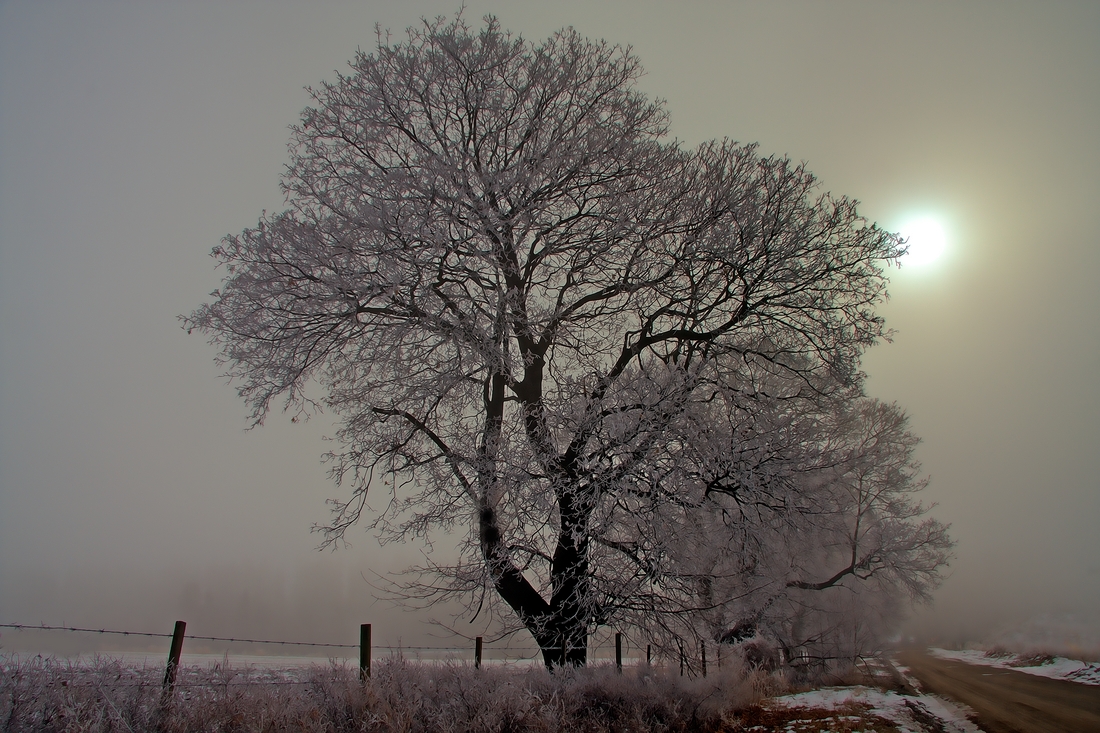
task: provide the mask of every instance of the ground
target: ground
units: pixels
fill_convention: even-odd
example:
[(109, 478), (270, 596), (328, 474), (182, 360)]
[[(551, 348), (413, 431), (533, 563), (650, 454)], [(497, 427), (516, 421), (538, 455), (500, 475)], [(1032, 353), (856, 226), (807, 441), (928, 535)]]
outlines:
[[(968, 706), (971, 710), (969, 717), (988, 733), (1100, 733), (1100, 685), (1057, 679), (1055, 674), (1037, 674), (1035, 668), (1011, 669), (1003, 658), (999, 664), (996, 657), (982, 657), (988, 664), (975, 665), (963, 662), (949, 654), (929, 655), (920, 650), (907, 650), (897, 657), (905, 670), (919, 681), (925, 692), (938, 693)], [(1062, 674), (1073, 674), (1072, 665), (1063, 665), (1070, 670)]]
[(946, 733), (983, 731), (987, 733), (1040, 733), (1100, 731), (1100, 663), (1072, 660), (1045, 654), (1022, 655), (1005, 652), (931, 650), (928, 654), (920, 650), (905, 650), (892, 668), (882, 665), (870, 675), (878, 678), (876, 687), (836, 687), (777, 697), (748, 711), (734, 730), (754, 731), (829, 732), (867, 731), (909, 733)]
[(981, 733), (981, 729), (967, 719), (968, 710), (936, 696), (917, 693), (902, 693), (861, 686), (828, 688), (774, 698), (764, 705), (749, 711), (740, 724), (743, 731), (781, 731), (785, 733), (807, 733), (814, 732), (845, 733), (857, 731), (881, 733)]

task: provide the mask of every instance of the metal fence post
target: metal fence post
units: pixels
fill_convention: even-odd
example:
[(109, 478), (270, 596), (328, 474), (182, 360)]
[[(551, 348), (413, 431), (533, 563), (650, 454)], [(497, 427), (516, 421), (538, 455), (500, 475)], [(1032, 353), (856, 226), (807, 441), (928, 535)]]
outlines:
[(372, 625), (368, 623), (360, 625), (360, 660), (359, 664), (360, 680), (363, 681), (371, 677), (371, 661)]

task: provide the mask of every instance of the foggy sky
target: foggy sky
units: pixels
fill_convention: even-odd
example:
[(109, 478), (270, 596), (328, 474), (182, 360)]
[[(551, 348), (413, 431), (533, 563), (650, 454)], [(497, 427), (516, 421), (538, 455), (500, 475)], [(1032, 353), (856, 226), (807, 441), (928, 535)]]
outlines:
[[(283, 208), (279, 184), (291, 125), (310, 100), (303, 87), (333, 78), (357, 50), (373, 46), (376, 22), (399, 37), (422, 16), (454, 15), (453, 2), (82, 2), (0, 3), (0, 623), (69, 624), (168, 631), (174, 618), (187, 618), (194, 633), (354, 641), (357, 623), (375, 620), (378, 643), (418, 639), (431, 628), (372, 600), (368, 580), (416, 561), (417, 548), (380, 547), (366, 533), (351, 532), (352, 548), (319, 555), (310, 525), (327, 519), (326, 497), (339, 496), (319, 460), (333, 425), (323, 416), (302, 426), (280, 418), (247, 432), (246, 411), (213, 363), (214, 348), (180, 330), (176, 317), (197, 307), (220, 282), (207, 253), (226, 234), (254, 225), (261, 211)], [(891, 301), (881, 310), (897, 336), (865, 356), (869, 394), (904, 406), (923, 441), (918, 454), (932, 480), (925, 497), (958, 541), (957, 557), (933, 607), (920, 611), (909, 628), (953, 640), (976, 638), (1042, 614), (1086, 614), (1100, 606), (1100, 385), (1100, 242), (1095, 215), (1100, 202), (1100, 6), (1095, 3), (969, 3), (470, 2), (465, 16), (473, 25), (491, 11), (505, 27), (536, 41), (569, 24), (588, 36), (633, 46), (645, 69), (642, 89), (667, 101), (674, 135), (689, 145), (726, 136), (807, 162), (826, 190), (860, 199), (862, 214), (890, 229), (916, 213), (940, 216), (949, 231), (949, 253), (933, 269), (891, 271)], [(17, 636), (3, 633), (0, 648), (11, 648)]]

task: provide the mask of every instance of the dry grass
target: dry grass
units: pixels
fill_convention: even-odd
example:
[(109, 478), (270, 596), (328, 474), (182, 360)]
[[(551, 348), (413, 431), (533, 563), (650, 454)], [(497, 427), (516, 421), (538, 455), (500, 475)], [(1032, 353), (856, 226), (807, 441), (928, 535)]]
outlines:
[(766, 695), (782, 690), (782, 680), (774, 675), (740, 674), (727, 669), (704, 680), (687, 680), (655, 670), (629, 669), (621, 676), (608, 666), (551, 674), (542, 669), (492, 668), (477, 670), (465, 665), (413, 663), (399, 659), (376, 663), (372, 680), (361, 685), (356, 670), (336, 665), (278, 672), (220, 665), (210, 668), (181, 668), (175, 695), (166, 702), (162, 696), (160, 669), (130, 667), (110, 658), (80, 665), (36, 657), (0, 659), (0, 729), (13, 733), (25, 731), (258, 731), (360, 731), (447, 732), (666, 731), (714, 731), (745, 730), (734, 712), (749, 709)]
[(1011, 662), (1009, 662), (1009, 666), (1014, 667), (1031, 667), (1040, 666), (1053, 663), (1057, 657), (1048, 653), (1034, 653), (1028, 655), (1022, 656)]
[[(1040, 666), (1053, 663), (1058, 656), (1065, 656), (1046, 650), (1032, 647), (1025, 651), (1011, 651), (1003, 646), (997, 645), (986, 651), (984, 656), (988, 658), (1003, 659), (1014, 657), (1016, 658), (1007, 664), (1012, 667), (1029, 667)], [(1088, 662), (1098, 661), (1094, 655), (1090, 658), (1082, 658), (1090, 655), (1077, 654), (1073, 657)]]

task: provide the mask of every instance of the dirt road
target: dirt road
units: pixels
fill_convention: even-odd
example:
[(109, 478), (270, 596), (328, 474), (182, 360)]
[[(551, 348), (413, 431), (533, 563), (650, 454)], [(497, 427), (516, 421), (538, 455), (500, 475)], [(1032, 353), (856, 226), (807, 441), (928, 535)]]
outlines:
[(898, 656), (900, 663), (907, 667), (926, 691), (936, 693), (965, 704), (978, 713), (975, 722), (989, 733), (1100, 733), (1100, 687), (1046, 678), (1011, 670), (975, 665), (932, 657), (922, 651), (908, 649)]

